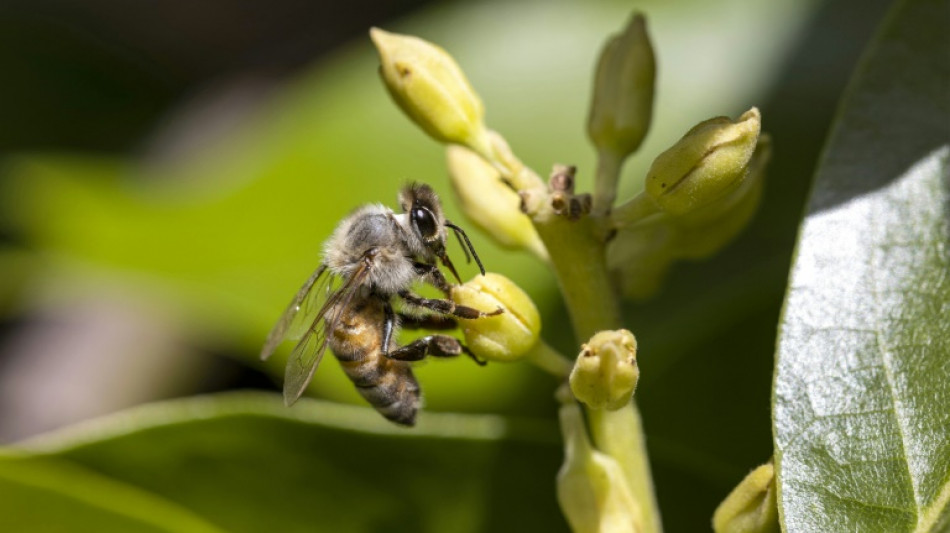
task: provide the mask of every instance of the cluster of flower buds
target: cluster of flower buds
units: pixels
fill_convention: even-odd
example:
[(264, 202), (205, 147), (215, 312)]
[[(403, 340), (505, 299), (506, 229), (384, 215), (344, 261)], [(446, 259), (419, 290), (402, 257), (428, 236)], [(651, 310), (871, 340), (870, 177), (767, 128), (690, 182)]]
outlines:
[[(639, 148), (651, 124), (656, 70), (655, 59), (643, 16), (636, 13), (621, 32), (608, 40), (598, 61), (586, 131), (599, 155), (593, 196), (574, 192), (574, 167), (557, 166), (547, 186), (514, 155), (504, 138), (484, 125), (484, 106), (455, 61), (443, 49), (420, 39), (373, 29), (370, 34), (379, 52), (382, 78), (392, 98), (423, 131), (445, 145), (452, 184), (465, 214), (501, 245), (526, 249), (557, 264), (578, 264), (582, 252), (603, 253), (607, 238), (606, 264), (627, 297), (647, 297), (655, 291), (673, 260), (708, 256), (734, 237), (748, 223), (758, 204), (771, 143), (761, 132), (761, 115), (754, 107), (734, 121), (721, 116), (700, 123), (654, 160), (640, 195), (620, 206), (613, 206), (622, 162)], [(570, 376), (562, 390), (561, 423), (566, 446), (564, 463), (558, 475), (558, 499), (574, 532), (654, 532), (660, 530), (638, 414), (631, 401), (639, 376), (636, 339), (626, 330), (600, 332), (587, 341), (572, 368), (539, 339), (540, 317), (529, 297), (509, 279), (492, 272), (452, 289), (450, 297), (456, 303), (483, 310), (504, 309), (499, 315), (460, 322), (467, 346), (481, 359), (506, 362), (528, 357), (559, 376)], [(753, 496), (730, 496), (717, 513), (716, 531), (767, 531), (763, 529), (741, 529), (758, 503), (756, 493), (765, 473), (747, 483)], [(584, 230), (582, 238), (568, 239), (554, 231), (568, 228)], [(569, 304), (579, 291), (565, 291)], [(563, 250), (579, 243), (573, 255)], [(587, 406), (586, 424), (580, 404)]]

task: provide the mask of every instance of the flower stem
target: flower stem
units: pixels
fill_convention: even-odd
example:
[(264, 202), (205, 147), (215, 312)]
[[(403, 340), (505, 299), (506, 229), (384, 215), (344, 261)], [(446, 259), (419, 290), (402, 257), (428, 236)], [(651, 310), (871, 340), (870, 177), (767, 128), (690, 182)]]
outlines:
[(599, 409), (587, 408), (587, 416), (594, 444), (600, 450), (615, 458), (621, 466), (633, 495), (640, 507), (642, 533), (659, 533), (662, 529), (653, 487), (640, 416), (632, 399), (629, 405), (618, 410)]
[(656, 204), (645, 192), (641, 192), (635, 197), (621, 205), (616, 207), (611, 213), (610, 217), (614, 227), (619, 227), (631, 225), (651, 215), (659, 213), (660, 209)]
[(542, 340), (541, 340), (526, 354), (526, 359), (539, 368), (559, 378), (565, 378), (570, 374), (573, 362)]
[[(592, 214), (573, 221), (555, 213), (550, 200), (550, 192), (538, 176), (512, 153), (503, 138), (496, 133), (491, 154), (484, 154), (506, 181), (521, 192), (524, 211), (530, 216), (550, 256), (550, 261), (559, 284), (578, 342), (585, 342), (599, 331), (621, 328), (621, 322), (618, 293), (611, 284), (606, 262), (605, 228), (611, 223), (604, 215)], [(587, 409), (591, 422), (599, 420), (602, 427), (596, 430), (591, 426), (592, 435), (602, 435), (602, 444), (609, 455), (617, 454), (616, 460), (623, 465), (624, 479), (645, 519), (641, 525), (642, 533), (660, 533), (661, 529), (638, 412), (632, 399), (624, 417), (601, 413), (594, 409)], [(612, 204), (621, 159), (604, 161), (598, 175), (600, 203)], [(545, 352), (550, 347), (540, 344), (539, 353), (530, 355), (534, 363), (550, 371), (549, 364), (563, 377), (571, 370), (561, 373), (563, 365), (559, 362), (555, 365)], [(569, 388), (561, 387), (567, 391), (563, 400), (576, 405)]]
[[(594, 229), (604, 221), (598, 217), (585, 217), (575, 222), (558, 216), (538, 214), (534, 218), (535, 225), (550, 254), (552, 263), (573, 324), (575, 336), (582, 343), (599, 331), (619, 328), (621, 324), (618, 295), (610, 283), (605, 260), (605, 243), (597, 238)], [(586, 408), (595, 446), (616, 459), (623, 468), (626, 480), (642, 514), (642, 533), (657, 533), (662, 531), (639, 414), (635, 403), (631, 400), (630, 405), (617, 411)]]
[(623, 159), (613, 152), (608, 150), (600, 150), (598, 154), (593, 197), (592, 202), (592, 214), (601, 215), (608, 213), (616, 198), (617, 188)]
[(580, 343), (585, 341), (598, 331), (606, 329), (618, 329), (621, 323), (617, 294), (611, 286), (605, 260), (605, 244), (594, 236), (594, 220), (589, 216), (577, 221), (571, 221), (553, 214), (542, 213), (534, 218), (536, 228), (549, 253), (573, 326), (576, 337)]

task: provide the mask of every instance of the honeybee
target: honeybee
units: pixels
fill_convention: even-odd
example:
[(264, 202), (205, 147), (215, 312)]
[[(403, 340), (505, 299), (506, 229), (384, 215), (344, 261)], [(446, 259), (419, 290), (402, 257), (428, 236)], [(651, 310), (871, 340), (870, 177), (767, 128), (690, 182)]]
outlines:
[[(399, 328), (451, 329), (457, 325), (452, 317), (472, 319), (500, 314), (502, 309), (486, 312), (456, 304), (448, 298), (450, 286), (438, 266), (437, 259), (461, 282), (446, 252), (447, 227), (455, 233), (469, 261), (473, 258), (484, 276), (484, 268), (464, 230), (445, 219), (438, 196), (428, 185), (412, 183), (402, 189), (397, 197), (403, 213), (399, 214), (380, 204), (364, 205), (342, 220), (324, 246), (323, 261), (297, 293), (267, 337), (261, 353), (261, 359), (267, 359), (285, 339), (299, 339), (287, 363), (283, 393), (285, 404), (292, 406), (304, 392), (328, 347), (333, 351), (347, 375), (362, 396), (382, 415), (397, 424), (413, 426), (420, 402), (420, 389), (408, 363), (430, 357), (453, 357), (464, 353), (481, 365), (485, 364), (454, 337), (440, 334), (428, 335), (403, 346), (397, 346), (395, 341)], [(446, 299), (425, 298), (410, 290), (415, 282), (429, 283), (441, 291)]]

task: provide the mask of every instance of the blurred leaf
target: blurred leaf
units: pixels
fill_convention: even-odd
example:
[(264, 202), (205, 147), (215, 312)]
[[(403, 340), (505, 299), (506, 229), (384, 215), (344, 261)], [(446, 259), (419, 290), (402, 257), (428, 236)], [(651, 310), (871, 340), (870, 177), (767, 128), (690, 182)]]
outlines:
[(4, 531), (28, 531), (38, 533), (49, 531), (146, 532), (184, 531), (205, 532), (219, 532), (220, 530), (184, 509), (152, 494), (91, 472), (70, 462), (40, 458), (25, 458), (14, 460), (0, 458), (0, 528)]
[[(305, 400), (292, 409), (284, 408), (278, 394), (228, 394), (148, 405), (33, 440), (0, 454), (0, 497), (0, 525), (6, 520), (30, 524), (44, 516), (53, 521), (76, 511), (90, 523), (116, 528), (119, 518), (147, 516), (174, 531), (200, 531), (199, 527), (183, 528), (186, 519), (234, 532), (283, 531), (566, 531), (566, 526), (555, 503), (553, 477), (562, 456), (554, 423), (486, 416), (421, 414), (417, 428), (403, 429), (386, 422), (369, 409)], [(120, 507), (123, 517), (109, 515)]]
[(780, 508), (787, 531), (946, 531), (950, 524), (950, 335), (950, 149), (950, 39), (946, 30), (950, 4), (945, 0), (907, 0), (896, 4), (852, 81), (817, 177), (800, 238), (781, 325), (774, 398), (775, 436)]

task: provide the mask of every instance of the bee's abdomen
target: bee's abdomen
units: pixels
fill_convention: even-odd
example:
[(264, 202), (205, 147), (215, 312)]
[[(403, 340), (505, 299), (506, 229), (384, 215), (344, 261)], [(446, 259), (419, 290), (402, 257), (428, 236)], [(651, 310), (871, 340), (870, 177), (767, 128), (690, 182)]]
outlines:
[(420, 393), (419, 386), (408, 364), (390, 359), (376, 349), (359, 357), (353, 358), (338, 357), (345, 372), (362, 396), (382, 415), (395, 423), (410, 426), (414, 424), (420, 401)]

